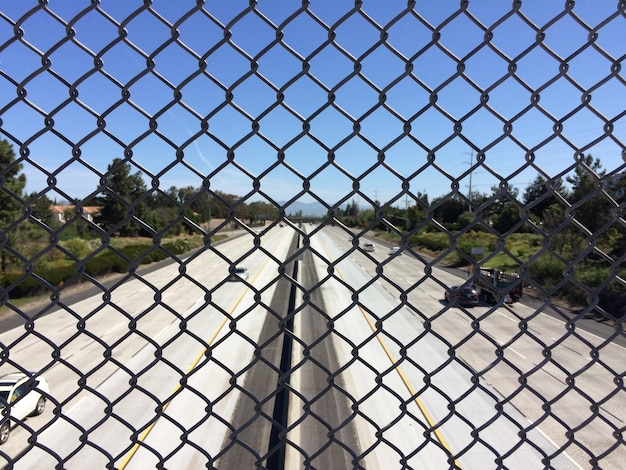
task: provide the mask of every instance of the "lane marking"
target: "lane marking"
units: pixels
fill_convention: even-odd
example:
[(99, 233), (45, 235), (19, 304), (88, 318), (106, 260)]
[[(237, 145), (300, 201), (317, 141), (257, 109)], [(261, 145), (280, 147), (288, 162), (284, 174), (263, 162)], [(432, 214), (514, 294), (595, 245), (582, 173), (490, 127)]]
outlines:
[(513, 348), (509, 346), (510, 347), (505, 347), (505, 350), (509, 350), (514, 353), (521, 357), (523, 359), (528, 359), (525, 356)]
[[(121, 463), (117, 470), (124, 470), (138, 450), (141, 445), (153, 429), (158, 421), (158, 415), (149, 426), (144, 431), (139, 437), (137, 442), (133, 446)], [(232, 307), (207, 342), (208, 346), (211, 346), (233, 313), (250, 289), (247, 284), (244, 289)], [(181, 386), (179, 382), (162, 405), (161, 410), (164, 412), (175, 397), (176, 393), (180, 390)], [(204, 347), (191, 364), (186, 371), (185, 376), (188, 376), (190, 372), (194, 369), (205, 354), (208, 348)], [(271, 258), (267, 257), (255, 274), (249, 284), (251, 284), (256, 280)], [(288, 234), (282, 237), (272, 250), (271, 252), (272, 256), (284, 242)]]
[[(551, 320), (558, 323), (561, 326), (571, 322), (571, 320), (565, 320), (562, 318), (556, 317), (542, 310), (535, 310), (531, 307), (520, 303), (519, 306), (532, 312), (533, 314), (540, 313), (543, 319)], [(584, 325), (575, 325), (577, 334), (585, 334), (596, 339), (600, 340), (600, 344), (604, 344), (607, 340), (607, 338), (598, 335), (586, 329)], [(626, 350), (626, 347), (616, 343), (614, 340), (606, 344), (606, 346), (610, 346), (625, 350)], [(552, 342), (560, 341), (560, 338), (551, 337)], [(497, 310), (496, 311), (501, 315), (506, 317), (507, 316)], [(530, 330), (530, 324), (527, 318), (524, 318), (529, 326)], [(512, 318), (511, 321), (516, 322)], [(538, 334), (542, 334), (539, 330)], [(519, 320), (522, 320), (521, 316)], [(534, 328), (533, 331), (537, 331)], [(552, 304), (550, 304), (551, 308)]]
[[(397, 361), (383, 340), (380, 334), (376, 333), (376, 337), (386, 354), (408, 391), (414, 399), (414, 401), (420, 410), (422, 414), (433, 431), (437, 439), (448, 454), (449, 457), (453, 456), (452, 452), (447, 442), (441, 433), (440, 428), (435, 427), (436, 423), (432, 418), (421, 399), (417, 396), (415, 390), (412, 386), (400, 367)], [(358, 304), (359, 310), (374, 334), (377, 331), (375, 326), (369, 318), (368, 313)], [(345, 284), (349, 285), (336, 264), (332, 267)], [(328, 257), (332, 264), (334, 260), (323, 243), (320, 241), (322, 248)], [(454, 464), (458, 469), (462, 468), (455, 458)]]

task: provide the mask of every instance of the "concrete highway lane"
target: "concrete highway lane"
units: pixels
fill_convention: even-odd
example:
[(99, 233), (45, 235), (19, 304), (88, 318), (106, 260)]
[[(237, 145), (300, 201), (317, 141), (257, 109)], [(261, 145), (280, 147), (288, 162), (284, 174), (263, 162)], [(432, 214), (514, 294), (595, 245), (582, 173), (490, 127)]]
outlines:
[[(413, 468), (446, 468), (453, 463), (462, 468), (490, 468), (499, 455), (507, 455), (505, 465), (510, 468), (522, 467), (542, 467), (542, 459), (556, 450), (550, 440), (537, 430), (528, 430), (528, 442), (520, 441), (519, 429), (530, 427), (528, 421), (512, 406), (505, 404), (501, 413), (496, 410), (497, 392), (483, 383), (478, 384), (474, 373), (450, 351), (450, 347), (417, 316), (364, 267), (370, 260), (358, 251), (345, 256), (349, 248), (343, 245), (341, 232), (324, 229), (311, 236), (312, 260), (319, 279), (325, 279), (319, 288), (323, 294), (323, 307), (316, 305), (313, 298), (307, 315), (316, 315), (323, 319), (315, 334), (331, 341), (338, 367), (329, 370), (353, 412), (351, 417), (344, 413), (343, 427), (356, 430), (361, 465), (365, 468), (397, 468), (403, 462)], [(576, 468), (575, 464), (564, 454), (552, 461), (559, 468)], [(292, 407), (291, 418), (293, 423), (312, 420), (307, 413), (300, 414)], [(294, 360), (312, 354), (308, 349), (297, 346)], [(296, 468), (299, 455), (293, 451), (291, 465)], [(306, 394), (305, 385), (300, 390), (295, 380), (296, 395)], [(301, 327), (311, 328), (311, 320), (302, 320)], [(403, 263), (416, 262), (405, 257)], [(380, 269), (375, 262), (371, 270)], [(308, 396), (308, 400), (316, 399), (314, 394)]]
[[(287, 460), (285, 468), (332, 468), (353, 469), (365, 468), (359, 458), (363, 451), (360, 447), (355, 420), (354, 398), (350, 394), (341, 372), (342, 365), (336, 350), (331, 316), (327, 314), (329, 310), (325, 302), (324, 288), (311, 289), (311, 294), (300, 295), (296, 304), (301, 307), (294, 314), (294, 333), (297, 339), (294, 343), (289, 398), (289, 424), (288, 441), (296, 444), (287, 448)], [(306, 251), (300, 264), (301, 283), (308, 289), (318, 284), (319, 276), (310, 251)]]
[[(616, 444), (613, 435), (626, 422), (626, 400), (612, 381), (623, 367), (624, 348), (524, 305), (464, 308), (444, 302), (444, 288), (464, 281), (448, 271), (426, 266), (411, 254), (389, 256), (385, 247), (372, 252), (353, 251), (350, 237), (338, 227), (305, 226), (309, 236), (300, 239), (301, 257), (285, 262), (296, 250), (297, 233), (289, 227), (271, 229), (255, 239), (250, 233), (194, 255), (182, 264), (174, 263), (141, 274), (103, 293), (78, 300), (36, 320), (32, 332), (20, 327), (0, 333), (5, 355), (0, 374), (20, 368), (45, 371), (52, 397), (43, 415), (27, 419), (24, 424), (41, 431), (35, 445), (28, 442), (29, 431), (18, 425), (0, 452), (16, 462), (15, 468), (52, 468), (61, 461), (66, 469), (104, 468), (108, 465), (123, 470), (153, 468), (159, 463), (168, 468), (255, 468), (261, 462), (271, 468), (284, 450), (285, 468), (352, 468), (356, 469), (425, 468), (544, 468), (545, 457), (555, 469), (587, 468), (589, 457), (580, 447), (568, 444), (564, 423), (577, 430), (574, 438), (598, 456)], [(229, 264), (224, 257), (248, 269), (248, 280), (228, 283)], [(617, 450), (606, 463), (618, 469), (625, 452)]]
[[(211, 251), (205, 251), (186, 264), (183, 276), (178, 265), (170, 265), (135, 281), (124, 283), (112, 292), (110, 303), (104, 305), (100, 294), (36, 321), (35, 334), (27, 334), (20, 328), (5, 332), (0, 338), (4, 345), (16, 345), (10, 349), (10, 360), (28, 370), (38, 370), (52, 365), (46, 372), (54, 402), (62, 404), (62, 413), (54, 417), (52, 400), (43, 416), (27, 420), (27, 424), (45, 423), (47, 428), (38, 438), (38, 446), (30, 449), (26, 446), (27, 431), (18, 426), (1, 450), (14, 458), (28, 450), (18, 461), (18, 468), (52, 468), (62, 459), (64, 468), (102, 468), (112, 463), (118, 468), (153, 468), (160, 457), (166, 459), (168, 466), (191, 468), (187, 463), (199, 460), (197, 468), (206, 468), (207, 456), (218, 455), (230, 429), (228, 424), (242, 389), (247, 367), (252, 362), (260, 332), (269, 315), (267, 311), (276, 290), (279, 262), (285, 259), (296, 232), (284, 227), (261, 236), (261, 245), (265, 251), (253, 250), (253, 237), (240, 237), (221, 247), (225, 255), (248, 268), (250, 276), (246, 282), (223, 282), (228, 275), (228, 263)], [(5, 362), (2, 373), (11, 366)]]
[[(485, 398), (484, 415), (476, 412), (482, 408), (475, 402), (467, 411), (462, 407), (472, 402), (466, 398), (455, 404), (455, 411), (473, 428), (480, 429), (479, 438), (512, 463), (536, 460), (538, 466), (542, 468), (540, 452), (528, 449), (536, 444), (550, 457), (559, 448), (567, 448), (566, 453), (559, 451), (550, 460), (557, 468), (588, 467), (590, 455), (601, 455), (612, 449), (611, 457), (604, 460), (608, 468), (619, 468), (626, 455), (615, 437), (626, 421), (626, 396), (614, 382), (624, 355), (623, 347), (558, 318), (519, 304), (498, 306), (484, 304), (468, 309), (450, 305), (444, 299), (444, 287), (461, 284), (464, 280), (434, 266), (427, 267), (411, 254), (391, 257), (383, 246), (371, 253), (355, 252), (337, 262), (353, 246), (345, 232), (338, 227), (327, 227), (313, 236), (311, 244), (327, 260), (318, 262), (320, 275), (327, 278), (329, 261), (335, 262), (335, 277), (347, 279), (337, 292), (330, 292), (326, 305), (347, 307), (351, 301), (351, 291), (358, 291), (359, 304), (373, 317), (381, 318), (381, 337), (393, 350), (403, 372), (407, 376), (415, 369), (424, 369), (411, 382), (420, 391), (426, 374), (434, 374), (420, 397), (436, 422), (446, 411), (436, 405), (445, 394), (441, 407), (471, 389), (474, 381), (482, 392), (469, 394)], [(472, 439), (466, 439), (471, 430), (450, 426), (457, 420), (453, 417), (441, 425), (441, 432), (453, 453), (460, 452)], [(451, 390), (438, 381), (455, 372), (461, 378)], [(525, 438), (532, 446), (522, 445), (509, 455), (509, 450), (521, 441), (516, 434), (522, 429), (530, 429)], [(498, 402), (505, 404), (503, 409), (511, 418), (501, 416), (491, 425)], [(459, 457), (462, 468), (469, 468), (481, 459)], [(485, 447), (484, 453), (492, 463), (497, 454)], [(480, 448), (481, 444), (462, 452), (469, 457)], [(510, 421), (509, 429), (500, 429), (496, 424)], [(407, 321), (400, 329), (395, 326), (403, 317)], [(573, 435), (580, 445), (570, 445)], [(338, 297), (342, 290), (344, 297), (343, 304)], [(385, 296), (394, 299), (387, 306)], [(330, 281), (322, 289), (330, 289)], [(434, 394), (434, 402), (426, 399)], [(567, 427), (576, 431), (569, 434)], [(350, 331), (356, 328), (351, 322)]]

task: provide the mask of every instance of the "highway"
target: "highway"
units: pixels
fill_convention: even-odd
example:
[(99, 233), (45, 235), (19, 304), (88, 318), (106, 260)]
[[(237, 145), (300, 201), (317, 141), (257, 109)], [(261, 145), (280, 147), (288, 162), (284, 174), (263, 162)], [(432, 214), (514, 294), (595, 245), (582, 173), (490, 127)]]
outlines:
[[(229, 266), (218, 251), (203, 251), (184, 265), (184, 275), (176, 263), (120, 285), (110, 291), (110, 303), (103, 303), (102, 294), (89, 297), (67, 308), (45, 316), (35, 322), (36, 334), (24, 332), (23, 328), (12, 329), (0, 337), (2, 344), (9, 345), (21, 339), (10, 351), (10, 359), (29, 371), (53, 365), (46, 373), (56, 403), (63, 403), (61, 416), (55, 417), (50, 401), (43, 415), (26, 421), (28, 425), (43, 423), (48, 427), (38, 438), (38, 444), (51, 449), (65, 461), (63, 468), (103, 468), (112, 461), (119, 468), (144, 468), (155, 465), (157, 459), (170, 453), (180, 445), (179, 435), (184, 434), (203, 450), (199, 453), (194, 446), (184, 446), (167, 461), (167, 466), (174, 468), (193, 468), (194, 459), (205, 459), (197, 468), (205, 468), (206, 455), (217, 455), (229, 428), (227, 424), (239, 397), (248, 364), (252, 361), (260, 331), (268, 316), (266, 305), (270, 304), (277, 286), (279, 260), (285, 259), (295, 232), (287, 229), (258, 237), (260, 244), (256, 249), (252, 235), (239, 237), (221, 247), (236, 264), (246, 265), (250, 274), (249, 283), (225, 281)], [(58, 461), (49, 453), (34, 447), (18, 460), (17, 466), (23, 468), (53, 468)], [(26, 444), (28, 432), (17, 427), (1, 450), (16, 457)], [(133, 429), (140, 430), (137, 436), (145, 446), (132, 445)], [(87, 431), (88, 446), (82, 443), (83, 437), (74, 422)], [(159, 457), (144, 447), (156, 442)], [(262, 286), (256, 293), (251, 285)], [(186, 381), (185, 386), (178, 384), (183, 377)], [(85, 383), (78, 383), (82, 376), (86, 377)], [(237, 375), (238, 384), (230, 380)], [(11, 367), (5, 363), (2, 372)]]
[[(548, 456), (556, 449), (541, 432), (531, 431), (526, 438), (534, 444), (519, 444), (518, 431), (521, 426), (528, 427), (528, 422), (513, 406), (506, 406), (500, 416), (496, 413), (494, 399), (498, 394), (489, 387), (477, 386), (472, 383), (473, 374), (467, 364), (448, 353), (450, 347), (437, 330), (450, 328), (448, 322), (434, 322), (444, 315), (459, 315), (442, 302), (443, 288), (424, 276), (423, 268), (417, 269), (416, 260), (409, 256), (389, 258), (385, 249), (370, 253), (356, 252), (347, 256), (352, 242), (342, 229), (334, 228), (321, 231), (311, 236), (312, 259), (319, 279), (326, 279), (321, 286), (324, 308), (316, 308), (314, 300), (307, 316), (320, 316), (318, 335), (328, 335), (328, 322), (332, 318), (332, 340), (339, 365), (344, 369), (339, 376), (351, 404), (358, 403), (358, 412), (353, 419), (362, 453), (367, 451), (366, 468), (397, 468), (403, 455), (409, 468), (448, 468), (451, 455), (461, 455), (454, 463), (464, 469), (492, 467), (497, 456), (510, 454), (503, 463), (510, 468), (542, 468), (540, 453), (534, 447), (540, 447)], [(558, 468), (576, 468), (575, 464), (564, 455), (553, 460)], [(384, 275), (398, 284), (374, 281), (382, 261)], [(446, 279), (445, 273), (437, 271), (434, 275), (451, 285), (459, 279)], [(486, 445), (474, 441), (472, 430), (482, 427), (478, 436)], [(301, 418), (294, 406), (290, 411), (294, 422)], [(403, 303), (401, 288), (411, 292)], [(291, 461), (287, 468), (301, 468), (297, 462)], [(333, 265), (333, 275), (329, 276), (328, 261)], [(424, 326), (425, 320), (431, 320), (429, 331)], [(425, 386), (425, 376), (429, 376), (429, 386)], [(456, 402), (453, 409), (448, 408), (451, 402)]]
[[(64, 468), (154, 468), (160, 460), (168, 468), (255, 468), (255, 462), (276, 458), (275, 439), (286, 438), (285, 468), (432, 468), (494, 468), (500, 455), (506, 468), (544, 468), (543, 458), (550, 455), (553, 468), (588, 468), (590, 456), (575, 445), (552, 457), (567, 442), (562, 422), (577, 430), (574, 437), (597, 456), (617, 445), (612, 433), (626, 421), (626, 399), (615, 384), (625, 348), (605, 340), (580, 328), (570, 335), (568, 323), (520, 304), (498, 307), (483, 305), (469, 309), (448, 305), (443, 299), (444, 286), (460, 284), (455, 274), (424, 264), (410, 253), (389, 257), (384, 246), (371, 253), (353, 250), (349, 235), (338, 227), (305, 226), (308, 236), (300, 238), (289, 226), (269, 230), (255, 237), (248, 234), (196, 253), (182, 263), (169, 263), (127, 278), (104, 293), (60, 300), (67, 305), (35, 320), (33, 332), (17, 326), (0, 334), (0, 342), (9, 353), (0, 373), (16, 370), (12, 363), (28, 370), (44, 370), (55, 402), (63, 405), (57, 414), (51, 401), (43, 415), (27, 419), (26, 425), (43, 430), (31, 448), (26, 430), (18, 426), (0, 450), (16, 462), (15, 468), (52, 468), (62, 459)], [(229, 259), (249, 269), (249, 280), (228, 283)], [(602, 463), (602, 468), (619, 468), (626, 454), (618, 447)], [(285, 418), (287, 434), (276, 437), (272, 422)]]

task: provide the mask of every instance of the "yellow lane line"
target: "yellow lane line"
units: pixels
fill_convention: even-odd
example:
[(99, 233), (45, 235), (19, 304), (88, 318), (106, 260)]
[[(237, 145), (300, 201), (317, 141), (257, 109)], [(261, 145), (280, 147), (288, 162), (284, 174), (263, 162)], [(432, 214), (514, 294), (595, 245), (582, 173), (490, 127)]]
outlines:
[[(144, 442), (156, 424), (158, 416), (143, 433), (139, 436), (138, 441), (131, 449), (123, 460), (118, 468), (120, 470), (124, 470), (139, 448), (141, 443)], [(233, 313), (250, 289), (247, 285), (228, 313), (230, 315), (225, 317), (207, 342), (208, 346), (213, 343)], [(197, 365), (208, 349), (205, 346), (188, 368), (185, 375), (188, 375)], [(163, 404), (161, 408), (163, 412), (166, 410), (181, 386), (180, 381)], [(271, 258), (267, 257), (252, 279), (251, 284), (255, 281)], [(289, 235), (285, 235), (275, 246), (271, 252), (273, 255), (283, 243), (285, 239)]]
[[(423, 402), (416, 394), (414, 389), (401, 369), (397, 361), (383, 340), (380, 334), (376, 333), (376, 337), (395, 369), (411, 396), (415, 397), (414, 400), (428, 424), (434, 432), (438, 440), (451, 457), (453, 455), (451, 450), (439, 428), (435, 428), (436, 424), (428, 412)], [(369, 314), (358, 304), (359, 310), (374, 334), (377, 330), (369, 317)], [(333, 268), (345, 284), (349, 285), (336, 264)], [(320, 243), (330, 262), (335, 261), (326, 248), (324, 244)], [(461, 468), (458, 462), (455, 459), (455, 466)]]

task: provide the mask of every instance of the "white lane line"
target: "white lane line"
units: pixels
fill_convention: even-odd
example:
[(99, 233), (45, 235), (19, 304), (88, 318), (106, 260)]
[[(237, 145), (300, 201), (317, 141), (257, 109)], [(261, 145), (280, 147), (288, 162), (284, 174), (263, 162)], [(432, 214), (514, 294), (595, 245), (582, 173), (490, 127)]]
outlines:
[(505, 348), (506, 351), (510, 351), (516, 354), (522, 358), (523, 359), (527, 359), (526, 357), (516, 350), (510, 346), (509, 346)]

